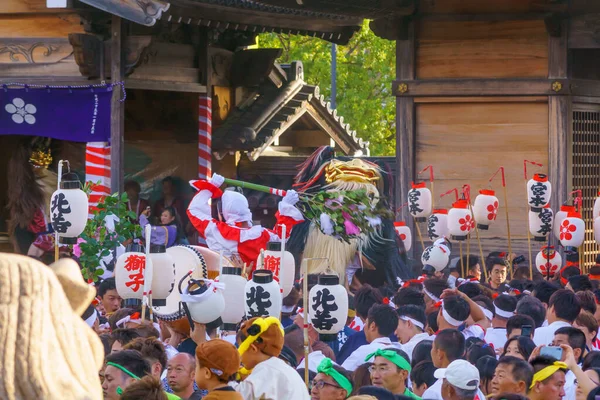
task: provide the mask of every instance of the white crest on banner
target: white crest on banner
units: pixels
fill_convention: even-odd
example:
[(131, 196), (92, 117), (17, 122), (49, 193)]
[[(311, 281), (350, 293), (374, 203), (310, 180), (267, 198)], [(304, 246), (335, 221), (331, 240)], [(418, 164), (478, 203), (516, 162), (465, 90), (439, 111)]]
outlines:
[(36, 123), (36, 119), (33, 114), (37, 113), (37, 108), (32, 104), (26, 104), (24, 100), (20, 98), (14, 98), (11, 103), (10, 103), (5, 106), (5, 111), (12, 115), (12, 119), (14, 123), (21, 124), (25, 122), (31, 125)]

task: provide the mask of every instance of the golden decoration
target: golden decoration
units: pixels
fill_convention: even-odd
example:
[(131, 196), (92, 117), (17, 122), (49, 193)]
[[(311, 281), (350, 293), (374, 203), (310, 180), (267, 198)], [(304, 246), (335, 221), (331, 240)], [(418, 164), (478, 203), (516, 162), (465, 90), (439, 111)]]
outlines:
[(326, 181), (328, 184), (338, 180), (350, 182), (355, 182), (371, 184), (380, 179), (380, 174), (377, 166), (371, 163), (356, 158), (350, 161), (343, 161), (335, 159), (328, 164), (325, 170)]
[(407, 92), (408, 90), (408, 85), (405, 83), (400, 83), (397, 88), (397, 94), (403, 94)]
[(554, 81), (552, 85), (552, 90), (556, 92), (558, 92), (562, 90), (562, 83), (558, 81)]
[(47, 168), (51, 164), (53, 159), (49, 148), (47, 151), (39, 150), (34, 150), (31, 155), (29, 159), (29, 163), (33, 165), (36, 168)]

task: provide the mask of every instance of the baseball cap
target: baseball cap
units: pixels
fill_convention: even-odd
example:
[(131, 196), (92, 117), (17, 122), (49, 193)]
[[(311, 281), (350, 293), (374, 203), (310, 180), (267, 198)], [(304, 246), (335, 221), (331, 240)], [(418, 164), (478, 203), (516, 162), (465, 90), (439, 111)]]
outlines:
[(464, 390), (476, 390), (479, 385), (480, 378), (478, 369), (467, 361), (459, 359), (454, 361), (446, 368), (437, 369), (434, 373), (434, 377), (438, 379), (445, 378), (451, 385)]

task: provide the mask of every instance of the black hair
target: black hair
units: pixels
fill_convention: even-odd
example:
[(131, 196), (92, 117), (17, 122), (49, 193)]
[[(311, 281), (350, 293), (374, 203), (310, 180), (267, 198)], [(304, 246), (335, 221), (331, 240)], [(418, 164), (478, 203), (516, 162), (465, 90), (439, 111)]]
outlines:
[[(579, 267), (575, 266), (571, 265), (573, 266), (568, 266), (564, 268), (560, 271), (560, 277), (566, 280), (568, 280), (573, 276), (579, 276), (581, 273)], [(589, 283), (589, 278), (588, 281)]]
[(129, 343), (135, 339), (141, 336), (138, 329), (130, 329), (125, 328), (121, 329), (117, 329), (112, 332), (111, 337), (113, 341), (117, 341), (123, 346)]
[(480, 338), (475, 336), (471, 336), (465, 340), (465, 348), (467, 353), (471, 346), (476, 345), (483, 345), (486, 343), (485, 340), (481, 339)]
[(590, 391), (590, 392), (587, 396), (586, 400), (595, 400), (599, 395), (600, 397), (600, 387), (597, 387)]
[(592, 286), (589, 277), (586, 275), (573, 275), (568, 278), (568, 282), (571, 286), (574, 292), (578, 292), (588, 290), (592, 290)]
[(462, 260), (459, 259), (459, 263), (462, 261), (464, 264), (466, 272), (467, 272), (475, 267), (475, 265), (479, 264), (479, 257), (475, 255), (466, 255), (462, 257)]
[(487, 296), (483, 294), (472, 298), (473, 301), (477, 303), (483, 303), (482, 307), (483, 307), (492, 313), (492, 315), (495, 315), (495, 309), (493, 303), (493, 301)]
[(490, 272), (492, 271), (494, 266), (496, 265), (500, 265), (506, 267), (506, 265), (504, 259), (500, 257), (489, 257), (486, 261), (486, 267), (489, 273)]
[(86, 310), (85, 310), (81, 316), (82, 320), (86, 320), (93, 315), (92, 314), (96, 312), (95, 308), (94, 306), (90, 304)]
[(581, 355), (579, 360), (577, 360), (578, 364), (580, 362), (586, 347), (586, 338), (584, 333), (580, 329), (573, 327), (562, 327), (555, 331), (554, 335), (561, 334), (568, 335), (568, 340), (569, 346), (573, 349), (581, 349)]
[(374, 304), (368, 312), (368, 324), (374, 323), (377, 327), (379, 334), (385, 337), (387, 337), (394, 333), (394, 332), (398, 326), (398, 316), (393, 308), (387, 305), (383, 304)]
[(443, 279), (435, 278), (431, 278), (424, 280), (423, 285), (426, 290), (431, 293), (436, 297), (440, 298), (442, 294), (445, 289), (449, 289), (449, 284), (448, 286), (447, 280)]
[(435, 348), (441, 350), (446, 354), (447, 359), (451, 362), (461, 358), (465, 351), (465, 338), (461, 331), (454, 329), (444, 329), (438, 333), (434, 341)]
[(396, 311), (399, 317), (405, 316), (414, 319), (419, 322), (425, 327), (427, 323), (427, 320), (425, 314), (424, 309), (415, 305), (406, 305), (398, 307)]
[(594, 293), (589, 290), (584, 291), (580, 291), (575, 293), (580, 302), (582, 309), (592, 314), (592, 315), (596, 313), (597, 309), (596, 299)]
[(461, 292), (465, 294), (471, 299), (482, 294), (482, 291), (478, 284), (470, 282), (462, 284), (456, 289)]
[(101, 282), (98, 288), (98, 294), (102, 299), (108, 290), (116, 290), (116, 285), (114, 276), (106, 279)]
[(495, 355), (495, 351), (493, 347), (486, 343), (482, 344), (478, 343), (474, 344), (468, 348), (466, 356), (467, 361), (472, 364), (475, 365), (478, 360), (483, 357), (487, 356), (494, 357)]
[(379, 400), (396, 400), (398, 396), (396, 396), (386, 389), (382, 387), (372, 386), (364, 386), (358, 390), (357, 394), (362, 395), (370, 395), (377, 398)]
[(443, 306), (447, 313), (453, 318), (459, 321), (465, 321), (469, 317), (470, 313), (470, 307), (468, 302), (459, 296), (449, 296), (444, 299), (444, 304)]
[(138, 193), (140, 193), (141, 189), (141, 187), (139, 183), (137, 181), (133, 180), (129, 180), (124, 183), (124, 189), (125, 193), (128, 189), (132, 189), (134, 190)]
[(411, 365), (412, 367), (416, 366), (419, 362), (432, 362), (431, 353), (433, 342), (429, 340), (425, 340), (418, 343), (413, 349)]
[(436, 333), (439, 329), (437, 322), (437, 318), (440, 311), (439, 309), (432, 312), (427, 315), (427, 326), (433, 330)]
[(493, 378), (498, 361), (495, 356), (491, 356), (487, 355), (480, 358), (476, 361), (475, 366), (479, 371), (481, 387), (487, 385)]
[[(553, 364), (557, 361), (555, 358), (544, 356), (539, 356), (535, 358), (530, 362), (530, 363), (533, 368), (534, 372), (535, 373), (536, 373), (548, 366), (555, 365)], [(567, 372), (563, 369), (559, 369), (565, 372)]]
[(551, 296), (549, 303), (549, 308), (553, 307), (555, 316), (566, 321), (572, 324), (581, 311), (581, 306), (579, 300), (574, 293), (566, 289), (560, 289)]
[(375, 289), (368, 284), (364, 284), (356, 293), (354, 298), (354, 302), (357, 316), (363, 319), (367, 318), (369, 311), (374, 304), (383, 304), (383, 296)]
[(560, 289), (560, 287), (546, 281), (541, 281), (535, 286), (533, 296), (537, 298), (543, 303), (549, 304), (550, 298), (556, 291)]
[(600, 351), (591, 351), (583, 358), (582, 368), (584, 371), (588, 369), (596, 368), (600, 368)]
[(171, 176), (166, 176), (168, 177), (163, 178), (161, 182), (162, 183), (168, 182), (172, 184), (175, 184), (175, 178)]
[(491, 397), (490, 400), (528, 400), (528, 397), (519, 394), (513, 393), (502, 393), (498, 395)]
[(519, 359), (520, 358), (509, 356), (502, 356), (498, 361), (498, 365), (503, 364), (512, 366), (512, 374), (515, 381), (521, 381), (525, 382), (526, 391), (528, 391), (533, 379), (534, 371), (532, 367), (527, 361)]
[(542, 326), (545, 320), (546, 316), (546, 309), (543, 304), (538, 298), (531, 296), (526, 296), (517, 303), (516, 311), (517, 315), (524, 315), (528, 316), (532, 318), (534, 322), (533, 328), (536, 329)]
[(507, 335), (509, 338), (513, 330), (517, 329), (521, 329), (525, 325), (530, 325), (532, 329), (531, 332), (533, 333), (536, 326), (535, 321), (528, 315), (517, 314), (507, 320), (506, 327)]
[[(494, 301), (494, 305), (501, 310), (508, 312), (514, 312), (516, 308), (517, 303), (517, 299), (513, 296), (505, 294), (500, 294)], [(502, 317), (496, 313), (495, 318), (507, 319), (509, 318)]]
[(424, 294), (417, 290), (410, 287), (399, 289), (395, 296), (394, 295), (393, 301), (397, 308), (406, 305), (412, 305), (420, 307), (425, 308)]
[(503, 350), (502, 355), (506, 354), (509, 344), (516, 340), (519, 353), (523, 356), (525, 360), (528, 360), (531, 354), (535, 348), (535, 344), (531, 338), (526, 336), (515, 336), (515, 337), (508, 339), (505, 344)]
[[(123, 350), (116, 353), (112, 353), (106, 357), (106, 363), (110, 362), (118, 365), (126, 369), (135, 375), (140, 378), (150, 374), (151, 368), (148, 362), (144, 358), (141, 353), (135, 350)], [(124, 374), (126, 373), (120, 370)]]
[(428, 388), (432, 386), (438, 380), (434, 377), (434, 373), (436, 369), (433, 363), (429, 361), (421, 361), (414, 366), (410, 374), (410, 380), (420, 387), (423, 383), (427, 384)]

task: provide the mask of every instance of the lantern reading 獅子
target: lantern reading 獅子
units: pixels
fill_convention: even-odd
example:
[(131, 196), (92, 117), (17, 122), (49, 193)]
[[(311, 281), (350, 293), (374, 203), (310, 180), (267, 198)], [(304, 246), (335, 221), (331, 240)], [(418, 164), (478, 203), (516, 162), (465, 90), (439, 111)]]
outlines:
[(478, 229), (484, 230), (488, 230), (490, 225), (496, 220), (499, 206), (499, 201), (493, 190), (480, 190), (479, 194), (476, 198), (473, 207), (473, 212)]
[(348, 295), (346, 290), (343, 286), (339, 284), (339, 277), (335, 275), (322, 275), (318, 277), (318, 284), (314, 286), (309, 293), (309, 300), (310, 304), (309, 311), (309, 318), (316, 331), (319, 332), (319, 339), (323, 341), (332, 341), (337, 339), (337, 333), (344, 329), (348, 313)]
[(293, 287), (295, 271), (295, 261), (293, 256), (289, 251), (284, 251), (283, 262), (282, 261), (282, 250), (281, 252), (282, 242), (269, 242), (267, 245), (267, 249), (263, 254), (263, 266), (262, 268), (273, 272), (273, 279), (278, 282), (282, 290), (282, 297), (286, 297), (290, 292)]
[(245, 284), (245, 310), (247, 318), (272, 316), (278, 318), (280, 317), (282, 302), (281, 290), (279, 284), (273, 280), (273, 272), (263, 269), (254, 271), (252, 279)]
[(444, 209), (434, 209), (432, 214), (428, 217), (428, 228), (427, 230), (429, 239), (434, 240), (442, 238), (448, 236), (448, 210)]
[(145, 271), (148, 265), (152, 264), (152, 260), (146, 257), (145, 253), (137, 252), (126, 252), (120, 256), (116, 261), (114, 269), (116, 290), (120, 297), (124, 299), (134, 299), (143, 300), (144, 282)]
[(539, 211), (549, 203), (551, 196), (552, 191), (551, 184), (548, 179), (547, 175), (543, 174), (535, 174), (532, 179), (527, 182), (527, 195), (528, 203), (532, 211)]
[(412, 187), (408, 193), (408, 203), (409, 213), (414, 217), (416, 222), (425, 222), (427, 218), (431, 213), (432, 209), (432, 195), (430, 190), (426, 186), (426, 182), (416, 184), (412, 182)]

